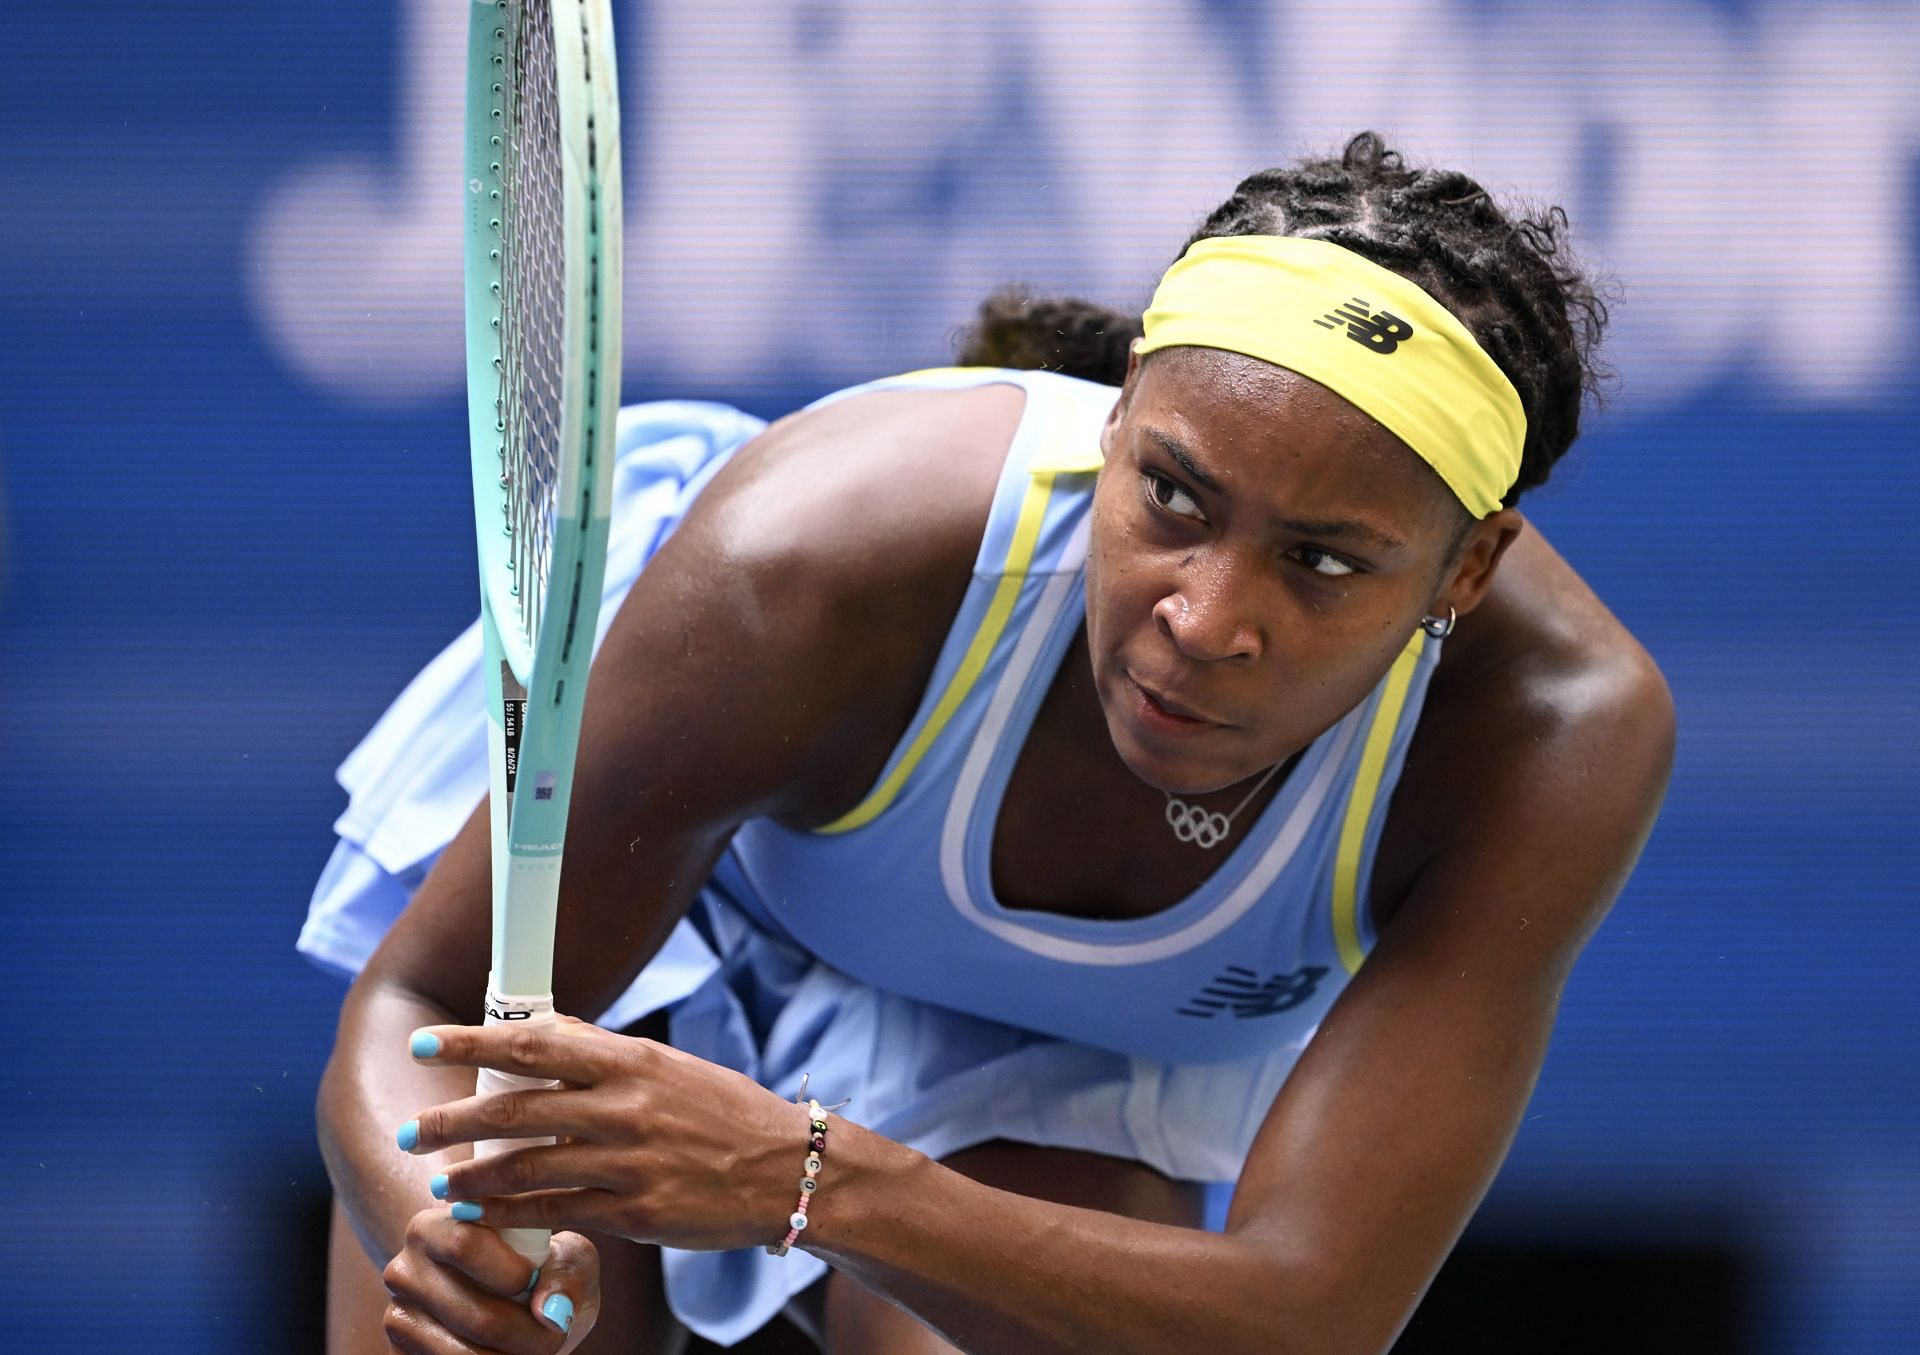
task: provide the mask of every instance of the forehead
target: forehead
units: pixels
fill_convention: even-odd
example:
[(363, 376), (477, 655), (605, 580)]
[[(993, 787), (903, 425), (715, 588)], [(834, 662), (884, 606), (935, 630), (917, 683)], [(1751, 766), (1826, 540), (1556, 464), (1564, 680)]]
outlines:
[(1242, 354), (1190, 347), (1166, 349), (1149, 356), (1142, 364), (1123, 422), (1137, 436), (1171, 435), (1194, 454), (1226, 489), (1280, 495), (1287, 507), (1300, 508), (1308, 497), (1322, 506), (1372, 510), (1412, 530), (1430, 519), (1450, 525), (1462, 510), (1434, 469), (1383, 425), (1333, 391), (1297, 373)]

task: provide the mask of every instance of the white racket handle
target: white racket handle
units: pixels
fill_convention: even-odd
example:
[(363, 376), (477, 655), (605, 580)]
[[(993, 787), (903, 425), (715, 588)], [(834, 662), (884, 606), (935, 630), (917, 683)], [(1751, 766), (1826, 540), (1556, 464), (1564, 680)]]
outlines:
[[(485, 1025), (538, 1026), (554, 1021), (552, 996), (498, 995), (490, 986), (486, 1006)], [(484, 1067), (477, 1071), (476, 1095), (487, 1095), (512, 1090), (549, 1089), (559, 1085), (556, 1081), (507, 1073)], [(544, 1265), (550, 1250), (550, 1232), (536, 1228), (502, 1228), (497, 1230), (515, 1251), (536, 1265)], [(552, 1145), (556, 1140), (551, 1137), (480, 1140), (473, 1145), (476, 1158), (492, 1156), (523, 1147)]]

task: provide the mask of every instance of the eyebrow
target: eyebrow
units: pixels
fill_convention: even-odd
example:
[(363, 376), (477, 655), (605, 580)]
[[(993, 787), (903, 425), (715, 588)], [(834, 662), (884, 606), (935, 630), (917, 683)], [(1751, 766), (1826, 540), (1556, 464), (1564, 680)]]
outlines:
[[(1387, 550), (1398, 551), (1407, 548), (1403, 540), (1369, 523), (1356, 519), (1307, 519), (1275, 515), (1272, 520), (1280, 528), (1293, 534), (1321, 538), (1361, 538)], [(1167, 431), (1147, 425), (1144, 430), (1195, 483), (1213, 493), (1224, 495), (1228, 492), (1222, 483), (1202, 468), (1185, 446)]]
[(1211, 492), (1222, 494), (1226, 492), (1224, 485), (1200, 467), (1186, 447), (1170, 434), (1160, 429), (1149, 426), (1143, 430), (1158, 443), (1166, 454), (1176, 461), (1194, 482)]

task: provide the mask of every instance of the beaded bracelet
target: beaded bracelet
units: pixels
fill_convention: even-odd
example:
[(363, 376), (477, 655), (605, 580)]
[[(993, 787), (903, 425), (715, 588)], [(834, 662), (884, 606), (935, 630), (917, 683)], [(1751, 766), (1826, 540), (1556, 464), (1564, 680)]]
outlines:
[[(800, 1182), (800, 1191), (795, 1210), (788, 1218), (789, 1231), (781, 1242), (765, 1246), (767, 1253), (774, 1256), (785, 1256), (808, 1224), (808, 1209), (818, 1185), (817, 1179), (826, 1145), (827, 1124), (825, 1117), (828, 1112), (815, 1098), (804, 1101), (809, 1114), (809, 1151), (804, 1164), (804, 1174)], [(800, 1095), (795, 1098), (797, 1105), (805, 1094), (807, 1080), (804, 1074)]]

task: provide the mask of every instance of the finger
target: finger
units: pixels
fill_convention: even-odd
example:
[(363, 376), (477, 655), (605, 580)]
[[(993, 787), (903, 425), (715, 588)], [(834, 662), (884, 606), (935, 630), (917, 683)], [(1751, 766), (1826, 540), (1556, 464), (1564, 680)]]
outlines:
[(383, 1320), (384, 1333), (390, 1349), (406, 1355), (505, 1355), (501, 1352), (477, 1349), (472, 1343), (455, 1336), (425, 1313), (409, 1304), (395, 1300), (388, 1305)]
[(528, 1088), (470, 1097), (429, 1108), (399, 1128), (396, 1138), (402, 1150), (419, 1156), (454, 1145), (492, 1139), (518, 1139), (556, 1137), (596, 1140), (607, 1125), (597, 1099), (591, 1092), (562, 1088)]
[(569, 1144), (532, 1146), (453, 1165), (433, 1185), (438, 1197), (453, 1200), (475, 1200), (485, 1196), (519, 1195), (538, 1191), (590, 1188), (616, 1190), (630, 1175), (631, 1152), (593, 1144)]
[(640, 1041), (611, 1036), (597, 1027), (568, 1017), (539, 1025), (432, 1026), (413, 1031), (408, 1049), (416, 1059), (441, 1065), (488, 1067), (512, 1074), (591, 1085), (617, 1066)]
[(536, 1267), (491, 1229), (471, 1227), (453, 1216), (451, 1210), (429, 1210), (415, 1216), (408, 1228), (408, 1248), (423, 1254), (440, 1266), (457, 1272), (490, 1296), (516, 1301), (536, 1279)]
[(508, 1355), (551, 1355), (556, 1343), (550, 1332), (535, 1320), (522, 1303), (481, 1288), (463, 1274), (434, 1260), (410, 1240), (407, 1248), (389, 1264), (382, 1278), (393, 1297), (386, 1318), (389, 1340), (432, 1351), (482, 1349)]
[(529, 1299), (529, 1309), (551, 1328), (564, 1334), (585, 1335), (597, 1321), (600, 1303), (600, 1259), (592, 1242), (577, 1233), (560, 1231), (552, 1237), (552, 1250)]
[[(456, 1340), (461, 1351), (476, 1347), (511, 1355), (551, 1355), (557, 1344), (549, 1331), (536, 1321), (519, 1297), (507, 1297), (475, 1283), (468, 1275), (436, 1258), (420, 1239), (430, 1235), (439, 1222), (416, 1223), (409, 1228), (407, 1245), (388, 1266), (382, 1278), (399, 1309), (413, 1317), (410, 1332), (417, 1343), (434, 1349), (441, 1333)], [(512, 1269), (532, 1281), (532, 1267), (522, 1260)], [(528, 1282), (524, 1291), (530, 1293), (534, 1285)]]
[(484, 1223), (489, 1229), (534, 1228), (551, 1232), (588, 1229), (625, 1234), (618, 1209), (619, 1199), (612, 1191), (591, 1188), (499, 1196), (491, 1196), (455, 1201), (447, 1216), (461, 1223)]

